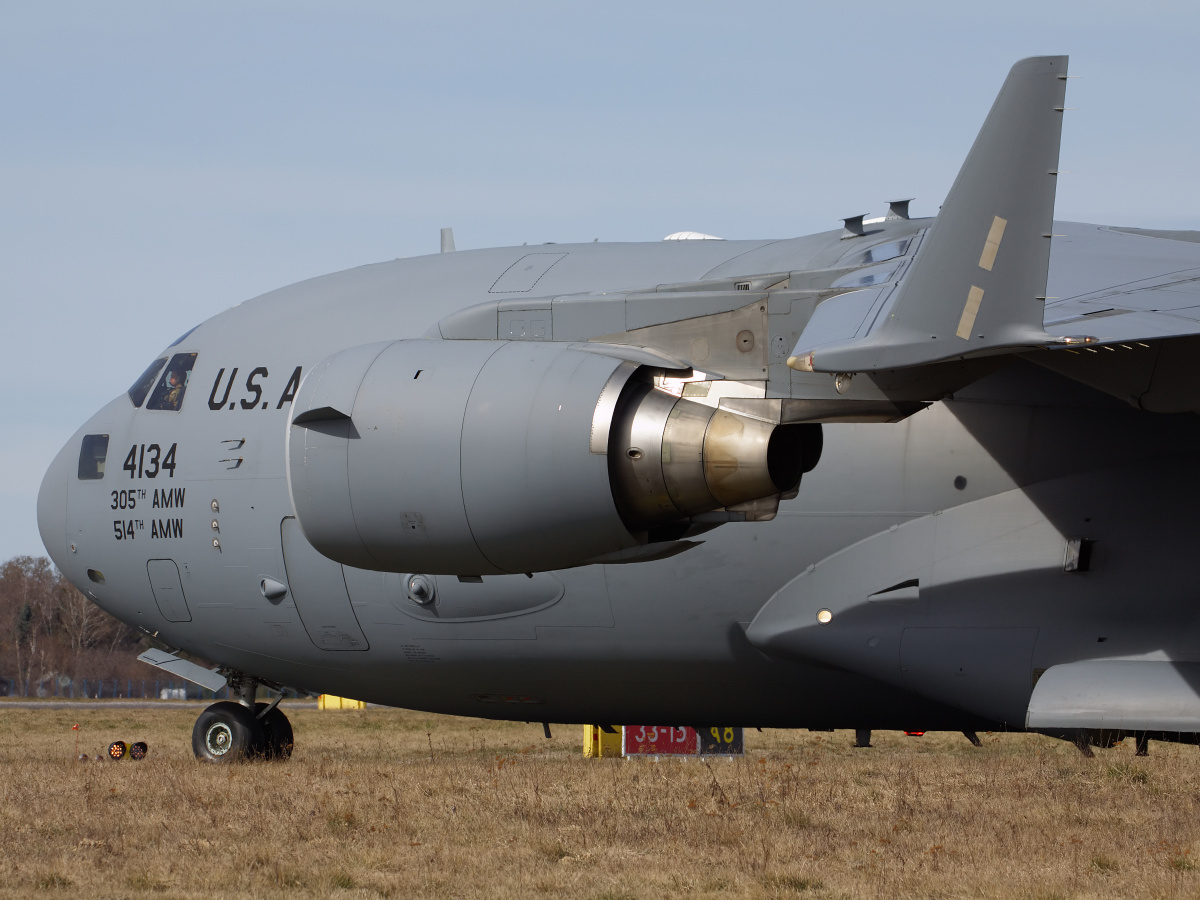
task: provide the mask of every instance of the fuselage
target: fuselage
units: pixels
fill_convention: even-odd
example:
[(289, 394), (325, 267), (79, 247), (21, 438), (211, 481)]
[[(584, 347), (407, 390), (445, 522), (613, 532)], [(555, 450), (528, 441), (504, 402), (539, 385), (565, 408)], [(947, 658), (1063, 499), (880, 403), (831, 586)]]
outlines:
[[(1175, 568), (1145, 557), (1187, 553), (1185, 537), (1156, 523), (1163, 509), (1197, 500), (1192, 465), (1200, 439), (1193, 416), (1155, 416), (1131, 408), (1026, 361), (1014, 362), (897, 424), (825, 424), (822, 458), (772, 521), (727, 524), (704, 535), (699, 546), (664, 560), (489, 577), (478, 583), (436, 575), (442, 612), (434, 615), (407, 597), (404, 574), (351, 569), (319, 555), (304, 539), (290, 499), (284, 441), (299, 380), (320, 360), (341, 349), (374, 341), (434, 336), (439, 319), (495, 297), (516, 263), (538, 254), (535, 283), (502, 299), (644, 289), (655, 285), (835, 267), (846, 249), (830, 234), (789, 240), (557, 245), (457, 252), (366, 266), (282, 288), (206, 320), (160, 354), (166, 369), (192, 354), (182, 397), (136, 405), (124, 392), (84, 424), (49, 467), (39, 498), (39, 523), (46, 548), (63, 573), (107, 612), (175, 647), (275, 683), (414, 709), (534, 721), (691, 721), (798, 727), (967, 728), (994, 721), (1021, 726), (1004, 703), (974, 712), (906, 687), (906, 681), (814, 652), (766, 652), (747, 632), (766, 604), (822, 560), (935, 514), (1041, 488), (1032, 502), (1065, 534), (1095, 542), (1098, 564), (1090, 582), (1069, 581), (1065, 591), (1020, 584), (973, 605), (926, 598), (894, 620), (879, 612), (880, 627), (896, 630), (895, 669), (906, 672), (900, 641), (920, 616), (926, 629), (987, 626), (1028, 644), (1027, 671), (1094, 654), (1098, 638), (1110, 654), (1200, 654), (1188, 588)], [(90, 435), (108, 437), (100, 474), (83, 477), (82, 447)], [(885, 222), (879, 240), (909, 236), (929, 222)], [(1141, 574), (1105, 548), (1138, 545)], [(327, 608), (324, 633), (304, 614), (306, 606)], [(264, 578), (288, 587), (284, 596), (270, 597)], [(872, 589), (889, 587), (885, 565)], [(868, 616), (864, 640), (876, 639)]]

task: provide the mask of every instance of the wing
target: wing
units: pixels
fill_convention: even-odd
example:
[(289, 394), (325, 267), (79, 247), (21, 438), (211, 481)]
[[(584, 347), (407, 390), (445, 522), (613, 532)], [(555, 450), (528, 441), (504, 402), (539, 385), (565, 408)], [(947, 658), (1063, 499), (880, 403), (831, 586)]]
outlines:
[(1049, 289), (1053, 295), (1047, 301), (1044, 326), (1050, 334), (1060, 336), (1084, 332), (1103, 345), (1185, 336), (1200, 333), (1200, 231), (1159, 231), (1056, 222)]
[(1056, 225), (1049, 288), (1045, 320), (1046, 331), (1054, 335), (1088, 335), (1088, 344), (1028, 354), (1027, 359), (1151, 412), (1179, 412), (1200, 410), (1200, 233), (1192, 231), (1160, 231), (1063, 223)]
[(845, 230), (760, 245), (708, 271), (700, 282), (652, 285), (641, 289), (535, 297), (508, 292), (445, 317), (426, 336), (444, 339), (561, 341), (665, 371), (693, 368), (706, 382), (723, 382), (704, 396), (714, 403), (761, 399), (767, 414), (794, 421), (895, 421), (1021, 356), (1145, 409), (1159, 411), (1200, 409), (1200, 247), (1193, 232), (1156, 232), (1053, 221), (1067, 64), (1065, 55), (1020, 60), (1009, 73), (936, 219), (910, 221), (902, 204), (883, 220), (848, 219)]
[[(1174, 412), (1200, 409), (1200, 233), (1108, 227), (1052, 221), (1067, 62), (1066, 57), (1037, 57), (1018, 62), (1009, 74), (936, 220), (915, 239), (916, 251), (889, 283), (829, 297), (816, 307), (787, 362), (795, 371), (836, 374), (845, 382), (852, 375), (909, 379), (940, 364), (1018, 355), (1149, 411)], [(949, 371), (946, 378), (932, 377), (919, 386), (924, 399), (934, 399), (936, 390), (955, 391)]]

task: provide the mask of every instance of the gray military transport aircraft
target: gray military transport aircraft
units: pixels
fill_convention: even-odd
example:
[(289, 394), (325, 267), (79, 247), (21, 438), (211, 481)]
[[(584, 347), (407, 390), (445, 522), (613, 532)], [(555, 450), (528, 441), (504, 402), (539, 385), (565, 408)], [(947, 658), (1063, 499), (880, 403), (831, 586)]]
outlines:
[(837, 231), (783, 240), (560, 244), (452, 252), (355, 268), (268, 293), (207, 320), (168, 346), (135, 383), (82, 426), (51, 463), (37, 500), (41, 537), (58, 568), (102, 608), (171, 647), (221, 664), (211, 671), (163, 650), (142, 658), (237, 699), (210, 705), (193, 730), (195, 755), (212, 761), (291, 751), (291, 726), (276, 705), (255, 701), (258, 686), (337, 694), (393, 706), (480, 717), (546, 722), (678, 722), (783, 727), (931, 730), (1026, 729), (1101, 745), (1123, 735), (1196, 743), (1200, 738), (1200, 590), (1190, 569), (1192, 520), (1200, 500), (1200, 235), (1053, 221), (1067, 57), (1026, 58), (1013, 67), (936, 219), (912, 219), (903, 200), (879, 218), (852, 217)]

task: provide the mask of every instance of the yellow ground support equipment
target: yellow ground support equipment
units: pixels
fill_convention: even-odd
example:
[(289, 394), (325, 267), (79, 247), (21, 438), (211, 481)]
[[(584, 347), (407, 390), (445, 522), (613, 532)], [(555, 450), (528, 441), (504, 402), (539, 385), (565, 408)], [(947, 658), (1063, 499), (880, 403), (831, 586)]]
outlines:
[(333, 695), (321, 694), (318, 699), (318, 709), (323, 710), (356, 709), (365, 709), (366, 705), (365, 701), (354, 700)]
[(613, 727), (613, 733), (606, 733), (601, 726), (593, 725), (583, 725), (583, 755), (588, 758), (613, 757), (620, 757), (622, 753), (621, 731), (619, 727)]

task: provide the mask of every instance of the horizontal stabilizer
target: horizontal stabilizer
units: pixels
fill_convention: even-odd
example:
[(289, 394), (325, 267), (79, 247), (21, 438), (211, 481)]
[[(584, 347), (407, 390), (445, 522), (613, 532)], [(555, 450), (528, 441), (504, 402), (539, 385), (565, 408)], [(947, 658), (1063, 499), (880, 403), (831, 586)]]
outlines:
[(817, 307), (788, 364), (799, 370), (843, 373), (898, 368), (1043, 346), (1062, 341), (1044, 332), (1043, 318), (1067, 66), (1067, 56), (1025, 58), (1012, 68), (932, 227), (922, 238), (913, 261), (895, 285), (834, 296)]

